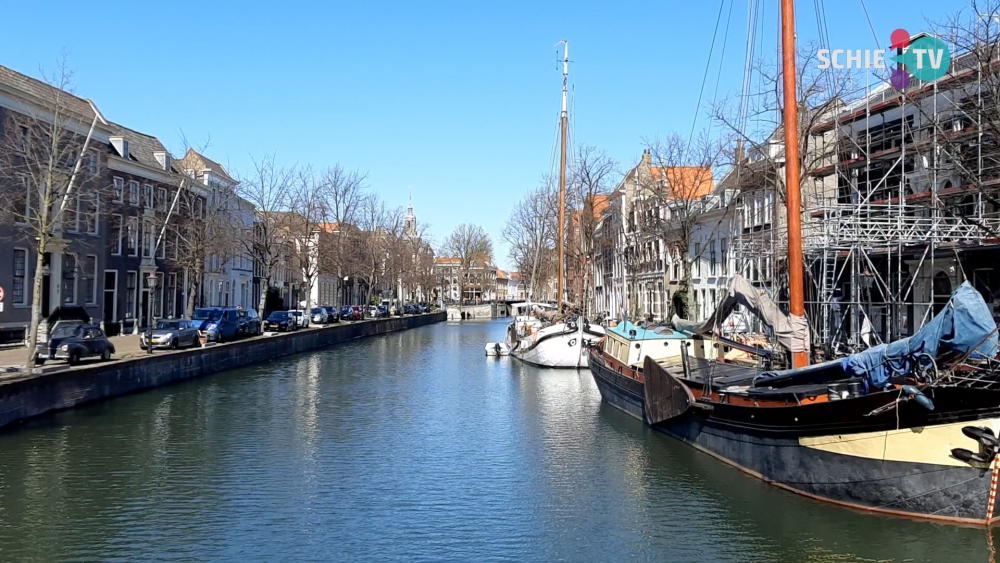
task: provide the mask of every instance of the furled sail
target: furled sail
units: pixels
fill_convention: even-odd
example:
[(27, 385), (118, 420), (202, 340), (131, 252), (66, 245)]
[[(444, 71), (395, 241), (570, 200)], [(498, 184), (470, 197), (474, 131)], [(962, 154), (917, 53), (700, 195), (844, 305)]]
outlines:
[(761, 320), (770, 326), (774, 332), (779, 344), (793, 352), (808, 352), (810, 343), (809, 327), (805, 317), (784, 314), (767, 294), (756, 288), (740, 275), (733, 277), (728, 286), (726, 296), (716, 310), (704, 321), (698, 322), (681, 319), (675, 315), (671, 321), (675, 329), (695, 334), (710, 334), (728, 318), (737, 305), (742, 305)]

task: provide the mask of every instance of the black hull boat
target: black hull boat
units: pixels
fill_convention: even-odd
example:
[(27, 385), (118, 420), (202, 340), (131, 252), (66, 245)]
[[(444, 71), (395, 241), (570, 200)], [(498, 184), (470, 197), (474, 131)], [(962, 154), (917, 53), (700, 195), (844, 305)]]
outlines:
[[(824, 501), (868, 511), (971, 525), (994, 525), (1000, 518), (994, 508), (1000, 446), (1000, 367), (996, 362), (996, 326), (983, 337), (958, 320), (948, 326), (931, 363), (912, 341), (903, 347), (918, 359), (909, 372), (897, 371), (884, 382), (841, 375), (858, 361), (845, 360), (787, 372), (763, 373), (744, 367), (683, 356), (680, 362), (657, 362), (647, 356), (642, 366), (624, 365), (598, 346), (591, 350), (590, 369), (604, 401), (661, 431), (749, 474), (790, 491)], [(955, 333), (960, 330), (971, 335), (977, 343), (949, 362), (945, 357), (962, 351)], [(891, 348), (874, 352), (883, 356), (882, 366), (898, 358)], [(976, 357), (976, 350), (989, 349), (988, 357)], [(880, 385), (865, 391), (871, 381)]]

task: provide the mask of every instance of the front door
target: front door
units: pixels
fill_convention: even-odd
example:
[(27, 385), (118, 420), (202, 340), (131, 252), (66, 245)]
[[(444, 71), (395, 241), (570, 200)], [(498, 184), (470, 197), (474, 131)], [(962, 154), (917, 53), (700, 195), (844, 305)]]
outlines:
[(116, 307), (117, 305), (117, 271), (113, 270), (107, 270), (104, 274), (104, 295), (102, 315), (103, 320), (107, 323), (117, 321)]

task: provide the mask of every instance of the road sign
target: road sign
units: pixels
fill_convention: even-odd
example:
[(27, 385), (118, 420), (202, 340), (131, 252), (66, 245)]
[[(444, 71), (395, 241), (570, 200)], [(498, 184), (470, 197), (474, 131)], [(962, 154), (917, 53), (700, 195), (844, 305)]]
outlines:
[(1, 285), (0, 288), (0, 301), (3, 301), (4, 297), (4, 291)]

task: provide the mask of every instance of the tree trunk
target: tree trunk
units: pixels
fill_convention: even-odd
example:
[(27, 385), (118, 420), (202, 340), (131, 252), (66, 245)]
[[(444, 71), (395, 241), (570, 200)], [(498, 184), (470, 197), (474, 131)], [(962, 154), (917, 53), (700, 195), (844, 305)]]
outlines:
[(258, 304), (258, 314), (261, 318), (265, 318), (265, 312), (267, 296), (269, 292), (271, 279), (269, 270), (262, 279), (263, 282), (261, 288), (261, 292)]
[(25, 365), (29, 370), (35, 368), (35, 352), (38, 342), (38, 330), (41, 320), (41, 312), (43, 277), (44, 258), (47, 241), (45, 237), (40, 237), (37, 248), (36, 255), (36, 263), (32, 286), (32, 308), (27, 345), (28, 357)]

